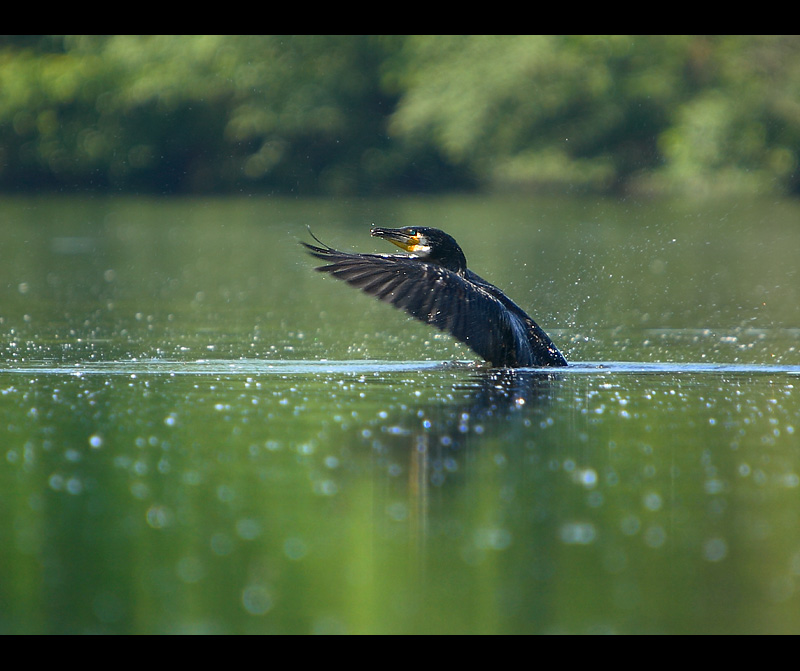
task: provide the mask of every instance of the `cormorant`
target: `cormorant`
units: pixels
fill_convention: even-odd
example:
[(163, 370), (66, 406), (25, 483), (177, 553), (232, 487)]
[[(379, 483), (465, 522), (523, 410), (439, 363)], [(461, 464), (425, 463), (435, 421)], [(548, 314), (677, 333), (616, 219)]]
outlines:
[(395, 229), (373, 227), (370, 235), (383, 238), (404, 249), (410, 254), (362, 254), (342, 252), (327, 246), (312, 235), (322, 247), (301, 243), (315, 256), (328, 264), (316, 268), (348, 283), (381, 300), (403, 309), (416, 318), (451, 334), (495, 367), (566, 366), (567, 361), (545, 332), (518, 306), (497, 288), (468, 269), (464, 253), (453, 237), (438, 229), (427, 227), (406, 227)]

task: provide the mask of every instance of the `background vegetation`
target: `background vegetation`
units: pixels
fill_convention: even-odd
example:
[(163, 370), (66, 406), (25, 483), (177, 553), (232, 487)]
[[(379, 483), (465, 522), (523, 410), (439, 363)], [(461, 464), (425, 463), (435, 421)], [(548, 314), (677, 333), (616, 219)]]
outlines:
[(736, 36), (303, 36), (7, 36), (0, 40), (0, 189), (90, 189), (157, 193), (274, 191), (307, 194), (368, 194), (407, 191), (494, 188), (583, 188), (601, 191), (741, 191), (800, 194), (800, 38)]

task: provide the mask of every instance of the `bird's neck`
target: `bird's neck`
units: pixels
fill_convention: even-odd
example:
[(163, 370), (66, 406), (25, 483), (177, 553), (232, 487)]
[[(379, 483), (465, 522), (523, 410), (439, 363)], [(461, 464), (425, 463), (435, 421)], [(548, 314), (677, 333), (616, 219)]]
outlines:
[(431, 260), (447, 269), (457, 273), (462, 276), (466, 274), (467, 270), (467, 265), (465, 256), (461, 253), (460, 255), (452, 256), (444, 260), (437, 259)]

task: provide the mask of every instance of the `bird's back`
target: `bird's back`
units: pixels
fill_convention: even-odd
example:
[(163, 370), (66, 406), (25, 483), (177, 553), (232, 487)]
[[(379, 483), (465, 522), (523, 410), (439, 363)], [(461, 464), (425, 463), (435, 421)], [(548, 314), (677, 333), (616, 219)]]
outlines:
[(502, 362), (492, 360), (493, 365), (501, 367), (561, 366), (569, 365), (564, 357), (546, 333), (527, 313), (499, 289), (470, 270), (466, 270), (466, 275), (468, 280), (490, 294), (506, 308), (508, 319), (508, 328), (505, 347), (500, 350), (505, 354)]

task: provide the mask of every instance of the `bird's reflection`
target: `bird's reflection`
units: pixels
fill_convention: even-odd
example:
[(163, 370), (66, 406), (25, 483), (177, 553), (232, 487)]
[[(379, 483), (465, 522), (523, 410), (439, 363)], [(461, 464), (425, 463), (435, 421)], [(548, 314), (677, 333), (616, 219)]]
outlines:
[(408, 408), (386, 417), (380, 428), (380, 438), (372, 444), (381, 456), (395, 463), (409, 462), (409, 470), (413, 488), (418, 491), (432, 485), (439, 486), (462, 470), (463, 465), (487, 442), (512, 448), (528, 433), (546, 419), (551, 402), (558, 391), (561, 373), (529, 369), (486, 369), (475, 371), (466, 382), (462, 381), (453, 386), (451, 397), (443, 404), (440, 399)]
[(470, 391), (470, 402), (465, 404), (468, 412), (478, 417), (493, 417), (512, 419), (527, 407), (540, 407), (549, 403), (552, 399), (555, 384), (561, 377), (559, 373), (545, 372), (540, 370), (504, 368), (500, 369), (491, 369), (476, 373), (472, 382), (457, 388), (462, 388)]
[(543, 429), (549, 422), (551, 402), (558, 393), (562, 375), (558, 372), (527, 369), (489, 369), (476, 371), (466, 380), (453, 385), (451, 397), (443, 404), (440, 398), (385, 417), (378, 432), (373, 432), (372, 446), (378, 463), (386, 466), (388, 474), (399, 465), (406, 474), (406, 507), (409, 538), (419, 556), (423, 556), (432, 521), (450, 518), (435, 511), (453, 497), (480, 491), (482, 477), (489, 461), (504, 462), (503, 477), (509, 491), (521, 488), (526, 471), (525, 460), (538, 455), (529, 448), (538, 441)]

